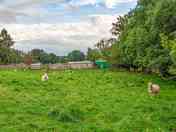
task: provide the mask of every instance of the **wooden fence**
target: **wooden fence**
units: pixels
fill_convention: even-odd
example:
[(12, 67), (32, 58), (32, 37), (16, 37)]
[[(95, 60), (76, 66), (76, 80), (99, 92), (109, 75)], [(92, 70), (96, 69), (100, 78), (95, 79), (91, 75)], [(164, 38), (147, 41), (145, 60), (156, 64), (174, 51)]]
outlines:
[(0, 69), (21, 69), (26, 68), (28, 67), (24, 64), (9, 64), (7, 65), (0, 65)]
[(49, 69), (55, 70), (59, 69), (63, 70), (61, 69), (91, 69), (95, 67), (93, 63), (85, 64), (87, 63), (76, 63), (68, 64), (70, 63), (67, 63), (63, 64), (51, 64), (49, 65)]
[[(95, 68), (94, 64), (92, 63), (70, 63), (72, 64), (68, 63), (63, 63), (65, 64), (49, 64), (48, 67), (49, 69), (53, 70), (57, 70), (72, 69), (90, 69)], [(30, 67), (24, 64), (10, 64), (8, 65), (0, 65), (0, 69), (23, 69), (28, 68)], [(30, 68), (32, 69), (41, 69), (47, 66), (44, 65), (40, 65), (40, 67), (34, 68), (33, 68), (34, 66), (35, 65), (31, 65)]]

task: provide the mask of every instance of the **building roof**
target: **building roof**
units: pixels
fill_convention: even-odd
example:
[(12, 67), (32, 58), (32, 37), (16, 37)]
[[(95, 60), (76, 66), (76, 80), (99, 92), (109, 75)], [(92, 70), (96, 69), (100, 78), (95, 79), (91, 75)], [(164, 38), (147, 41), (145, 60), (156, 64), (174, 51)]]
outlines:
[(40, 66), (42, 64), (40, 63), (35, 63), (31, 64), (31, 66)]
[(68, 62), (68, 64), (92, 64), (94, 62), (88, 61), (76, 61), (72, 62)]

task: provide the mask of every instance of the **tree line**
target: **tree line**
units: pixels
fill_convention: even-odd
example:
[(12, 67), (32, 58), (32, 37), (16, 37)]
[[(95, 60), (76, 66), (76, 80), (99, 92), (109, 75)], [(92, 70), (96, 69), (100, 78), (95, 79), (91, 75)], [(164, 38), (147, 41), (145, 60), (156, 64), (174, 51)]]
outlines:
[(79, 50), (74, 50), (71, 52), (66, 56), (57, 56), (56, 54), (52, 53), (48, 53), (41, 49), (33, 49), (27, 53), (25, 53), (21, 51), (17, 50), (13, 48), (14, 43), (15, 43), (11, 37), (8, 33), (6, 29), (2, 29), (0, 33), (0, 64), (10, 64), (27, 63), (36, 63), (49, 64), (60, 63), (64, 63), (70, 61), (82, 61), (86, 59), (86, 55), (82, 52)]
[(175, 9), (176, 1), (174, 0), (158, 0), (160, 1), (152, 0), (139, 0), (137, 5), (135, 9), (131, 10), (126, 16), (120, 17), (118, 22), (114, 24), (114, 28), (113, 33), (118, 36), (118, 40), (115, 45), (116, 52), (115, 52), (117, 60), (117, 64), (123, 64), (127, 65), (136, 69), (140, 68), (145, 71), (150, 72), (154, 69), (158, 70), (162, 76), (167, 76), (171, 73), (169, 71), (175, 67), (176, 57), (176, 18), (176, 7)]
[[(176, 1), (174, 0), (138, 0), (137, 6), (132, 10), (128, 13), (123, 16), (119, 16), (116, 22), (112, 24), (113, 28), (111, 30), (112, 34), (115, 36), (116, 40), (109, 44), (106, 42), (112, 39), (106, 41), (100, 41), (96, 46), (103, 57), (110, 61), (114, 65), (120, 67), (120, 66), (124, 67), (128, 69), (132, 69), (141, 71), (149, 73), (153, 71), (160, 73), (161, 76), (170, 76), (176, 69), (176, 7), (175, 9)], [(93, 52), (98, 52), (97, 50)]]

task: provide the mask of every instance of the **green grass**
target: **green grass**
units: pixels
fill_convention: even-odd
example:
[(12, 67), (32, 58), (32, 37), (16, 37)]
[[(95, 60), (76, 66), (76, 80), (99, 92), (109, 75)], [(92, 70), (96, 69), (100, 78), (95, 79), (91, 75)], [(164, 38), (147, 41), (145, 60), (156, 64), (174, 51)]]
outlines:
[[(12, 70), (0, 70), (0, 132), (168, 132), (172, 129), (176, 128), (176, 82), (170, 81), (164, 81), (153, 75), (147, 75), (124, 72), (117, 72), (94, 70), (60, 71), (54, 71), (49, 73), (49, 82), (41, 82), (42, 71), (24, 71), (20, 70), (16, 71)], [(159, 96), (152, 97), (147, 94), (147, 85), (148, 81), (153, 81), (161, 86), (161, 92)]]

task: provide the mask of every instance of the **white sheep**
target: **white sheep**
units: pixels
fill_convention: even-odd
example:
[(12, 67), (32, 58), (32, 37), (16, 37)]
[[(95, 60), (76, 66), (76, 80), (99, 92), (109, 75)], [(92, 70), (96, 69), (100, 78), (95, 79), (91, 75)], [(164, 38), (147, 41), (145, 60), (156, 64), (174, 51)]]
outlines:
[(159, 94), (160, 90), (160, 86), (156, 84), (154, 84), (151, 82), (149, 82), (148, 85), (148, 91), (150, 95), (155, 95)]
[(43, 81), (47, 81), (49, 78), (47, 73), (46, 73), (42, 76), (41, 80)]

